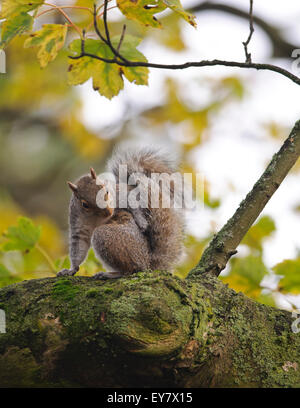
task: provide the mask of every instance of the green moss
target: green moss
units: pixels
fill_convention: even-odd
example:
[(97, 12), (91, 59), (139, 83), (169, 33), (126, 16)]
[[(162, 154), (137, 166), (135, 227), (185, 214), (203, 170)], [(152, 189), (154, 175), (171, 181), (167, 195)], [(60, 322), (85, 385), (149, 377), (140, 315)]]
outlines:
[(40, 372), (39, 366), (36, 361), (29, 348), (21, 349), (17, 347), (10, 347), (4, 355), (0, 356), (0, 381), (1, 387), (28, 387), (36, 385), (40, 380), (39, 376)]
[(104, 293), (113, 293), (114, 291), (114, 289), (110, 287), (105, 287), (104, 289)]
[(93, 298), (99, 296), (100, 293), (102, 293), (98, 290), (100, 289), (95, 289), (93, 288), (89, 290), (86, 293), (86, 297), (89, 298)]
[(79, 289), (73, 285), (71, 280), (69, 279), (63, 278), (54, 283), (52, 293), (52, 298), (67, 302), (73, 300), (78, 292)]

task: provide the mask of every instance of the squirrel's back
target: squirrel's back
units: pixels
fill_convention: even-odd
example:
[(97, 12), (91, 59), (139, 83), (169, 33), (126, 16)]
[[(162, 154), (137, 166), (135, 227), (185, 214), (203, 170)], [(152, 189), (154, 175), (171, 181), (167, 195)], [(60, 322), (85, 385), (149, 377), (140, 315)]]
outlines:
[(118, 181), (119, 173), (119, 165), (126, 165), (128, 174), (129, 175), (136, 173), (142, 173), (149, 177), (150, 177), (152, 173), (166, 173), (170, 174), (176, 171), (176, 167), (173, 159), (166, 153), (162, 153), (155, 149), (150, 147), (142, 147), (144, 148), (128, 149), (119, 149), (115, 151), (108, 163), (108, 170), (114, 174)]
[[(120, 150), (116, 151), (108, 163), (108, 170), (113, 173), (117, 180), (117, 183), (128, 183), (129, 177), (136, 174), (142, 174), (149, 179), (149, 186), (157, 188), (159, 192), (158, 206), (153, 206), (151, 200), (151, 193), (148, 189), (148, 203), (146, 208), (140, 208), (144, 216), (147, 220), (148, 227), (144, 232), (148, 239), (151, 256), (151, 269), (171, 270), (176, 263), (180, 260), (183, 250), (183, 243), (184, 221), (182, 210), (174, 208), (174, 197), (179, 195), (182, 196), (182, 187), (179, 192), (173, 191), (177, 188), (171, 176), (176, 173), (178, 175), (174, 161), (170, 158), (170, 154), (164, 154), (157, 150), (148, 148)], [(163, 191), (160, 181), (156, 181), (150, 176), (154, 173), (159, 176), (170, 176), (169, 181), (169, 188)], [(167, 208), (163, 208), (162, 201), (162, 192), (170, 194), (170, 206)], [(120, 166), (126, 166), (125, 180), (120, 180)], [(138, 217), (138, 212), (132, 211), (133, 217)]]

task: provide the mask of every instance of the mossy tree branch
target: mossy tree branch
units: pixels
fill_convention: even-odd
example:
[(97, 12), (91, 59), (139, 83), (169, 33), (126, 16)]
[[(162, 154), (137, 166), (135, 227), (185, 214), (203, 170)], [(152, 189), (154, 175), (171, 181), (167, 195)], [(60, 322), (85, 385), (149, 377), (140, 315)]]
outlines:
[(96, 281), (87, 277), (53, 278), (26, 281), (0, 289), (0, 307), (6, 311), (7, 325), (6, 334), (0, 334), (0, 387), (38, 387), (43, 386), (66, 387), (149, 387), (156, 386), (179, 387), (300, 387), (300, 334), (293, 333), (291, 313), (264, 306), (230, 289), (217, 278), (211, 275), (203, 275), (197, 280), (181, 280), (166, 273), (155, 272), (151, 274), (144, 272), (114, 281)]
[(214, 237), (204, 252), (197, 266), (189, 274), (189, 278), (199, 274), (208, 272), (218, 276), (225, 267), (231, 256), (236, 253), (236, 249), (247, 232), (259, 215), (298, 159), (300, 154), (300, 121), (298, 121), (280, 149), (273, 157), (270, 163), (260, 178), (255, 184), (253, 188), (239, 206), (235, 213), (223, 227)]

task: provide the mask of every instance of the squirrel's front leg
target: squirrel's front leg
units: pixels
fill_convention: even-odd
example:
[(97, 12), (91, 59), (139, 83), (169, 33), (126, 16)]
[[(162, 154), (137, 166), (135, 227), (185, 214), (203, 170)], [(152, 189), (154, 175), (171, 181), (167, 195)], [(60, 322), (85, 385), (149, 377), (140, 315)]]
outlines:
[(91, 244), (91, 238), (93, 230), (93, 226), (87, 223), (83, 223), (81, 218), (75, 205), (71, 198), (70, 209), (70, 218), (69, 223), (70, 223), (69, 246), (69, 250), (71, 265), (70, 269), (64, 269), (58, 272), (57, 276), (74, 276), (79, 269), (80, 264), (84, 261), (86, 257)]
[(90, 247), (91, 232), (87, 229), (78, 231), (74, 230), (74, 228), (71, 228), (70, 239), (70, 257), (71, 265), (70, 269), (64, 269), (58, 272), (57, 276), (73, 276), (78, 272), (80, 265), (85, 259), (87, 254)]

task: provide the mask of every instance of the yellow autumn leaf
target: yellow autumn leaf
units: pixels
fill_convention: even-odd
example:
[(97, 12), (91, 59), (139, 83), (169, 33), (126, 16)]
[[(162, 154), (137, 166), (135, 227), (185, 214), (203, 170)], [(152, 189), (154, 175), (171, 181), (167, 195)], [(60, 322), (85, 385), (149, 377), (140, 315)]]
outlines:
[(31, 34), (29, 38), (25, 41), (24, 46), (25, 48), (32, 47), (38, 47), (39, 49), (37, 56), (41, 66), (43, 68), (47, 66), (49, 62), (53, 61), (56, 57), (59, 51), (63, 46), (65, 42), (68, 26), (59, 24), (45, 24), (42, 29)]
[(3, 0), (2, 3), (1, 14), (1, 18), (6, 18), (19, 13), (31, 11), (42, 5), (44, 2), (44, 0)]
[(18, 14), (13, 15), (1, 24), (1, 37), (0, 48), (4, 48), (12, 39), (18, 35), (20, 35), (31, 29), (33, 22), (33, 18), (27, 13), (23, 12)]
[(134, 1), (128, 0), (117, 0), (117, 4), (121, 12), (128, 18), (138, 22), (144, 25), (159, 28), (161, 27), (161, 23), (157, 19), (155, 15), (163, 11), (167, 8), (169, 8), (180, 15), (183, 18), (190, 24), (196, 28), (195, 16), (185, 11), (182, 7), (180, 0), (138, 0)]
[(153, 1), (145, 0), (138, 0), (133, 2), (130, 0), (117, 0), (117, 4), (120, 10), (127, 18), (138, 22), (146, 26), (152, 26), (150, 27), (160, 28), (161, 24), (154, 15), (163, 11), (168, 7), (160, 0), (151, 0)]

